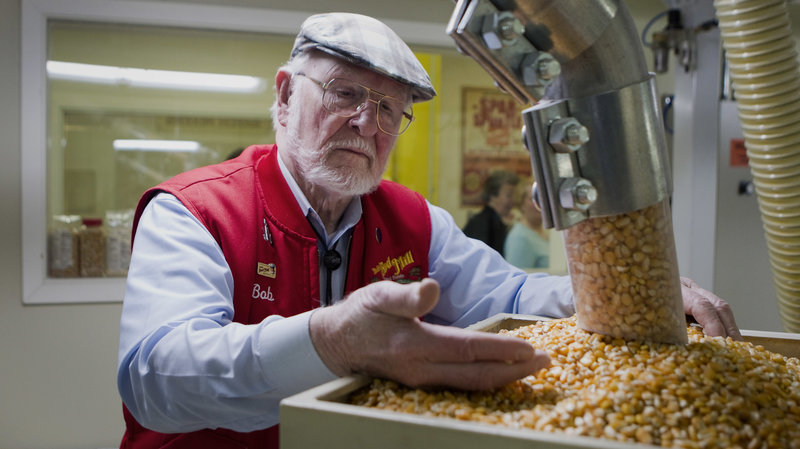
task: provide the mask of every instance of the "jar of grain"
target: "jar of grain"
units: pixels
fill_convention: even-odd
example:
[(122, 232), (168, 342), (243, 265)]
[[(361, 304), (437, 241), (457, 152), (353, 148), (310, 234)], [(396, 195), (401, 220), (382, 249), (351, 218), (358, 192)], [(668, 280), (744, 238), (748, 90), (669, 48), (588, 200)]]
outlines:
[(126, 276), (130, 262), (131, 250), (131, 238), (133, 214), (133, 210), (124, 210), (122, 211), (107, 211), (105, 220), (106, 226), (106, 245), (105, 243), (106, 253), (105, 274), (108, 276)]
[(79, 277), (79, 232), (81, 224), (81, 217), (77, 215), (54, 215), (48, 237), (48, 273), (50, 277)]
[(102, 219), (96, 218), (84, 218), (79, 234), (80, 252), (80, 274), (84, 277), (100, 277), (104, 275), (105, 267), (105, 233), (102, 227)]
[(614, 216), (591, 218), (566, 229), (564, 235), (569, 271), (573, 286), (575, 307), (580, 327), (586, 330), (629, 340), (653, 341), (678, 344), (687, 344), (686, 318), (683, 310), (682, 297), (669, 204), (666, 200), (661, 203), (632, 212)]

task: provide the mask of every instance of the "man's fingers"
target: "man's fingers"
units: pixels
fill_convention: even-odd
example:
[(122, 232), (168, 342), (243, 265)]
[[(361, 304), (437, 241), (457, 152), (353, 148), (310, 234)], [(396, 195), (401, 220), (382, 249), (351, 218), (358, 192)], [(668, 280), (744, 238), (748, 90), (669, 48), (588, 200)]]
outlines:
[(682, 277), (681, 281), (684, 300), (684, 309), (687, 314), (692, 315), (703, 328), (707, 335), (729, 337), (738, 340), (743, 340), (729, 304), (708, 290), (704, 289), (688, 278)]
[(522, 339), (514, 337), (437, 325), (422, 323), (424, 331), (420, 344), (426, 345), (420, 348), (426, 359), (433, 361), (462, 363), (486, 361), (505, 362), (518, 362), (531, 360), (535, 354), (533, 346), (528, 342)]
[(466, 390), (486, 390), (500, 387), (514, 381), (535, 373), (550, 366), (550, 360), (546, 353), (537, 350), (531, 359), (515, 363), (497, 362), (449, 363), (440, 363), (432, 364), (429, 369), (424, 371), (429, 377), (415, 379), (417, 385), (409, 385), (413, 387), (436, 386), (444, 386)]
[(401, 284), (390, 281), (384, 281), (375, 283), (363, 288), (360, 292), (365, 295), (361, 300), (366, 308), (373, 312), (408, 318), (422, 317), (432, 310), (439, 298), (439, 285), (434, 279), (426, 278), (420, 282), (409, 284)]
[(694, 317), (697, 322), (702, 326), (706, 334), (714, 336), (726, 336), (727, 334), (725, 327), (714, 306), (707, 301), (703, 301), (702, 297), (692, 290), (684, 292), (684, 298), (685, 312)]
[(733, 339), (742, 340), (741, 334), (737, 325), (732, 311), (728, 303), (717, 296), (713, 293), (693, 283), (690, 289), (697, 292), (703, 297), (707, 299), (714, 308), (718, 317), (725, 329), (725, 333), (721, 334), (720, 335), (733, 337)]

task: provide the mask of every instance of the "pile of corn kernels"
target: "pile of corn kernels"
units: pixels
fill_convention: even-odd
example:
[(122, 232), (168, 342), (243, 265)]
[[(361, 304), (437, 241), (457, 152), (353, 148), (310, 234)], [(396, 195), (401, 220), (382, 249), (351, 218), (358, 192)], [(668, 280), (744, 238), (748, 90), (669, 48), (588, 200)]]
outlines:
[(378, 380), (351, 395), (350, 402), (354, 404), (428, 416), (439, 416), (499, 425), (669, 447), (698, 448), (800, 448), (800, 361), (767, 351), (763, 347), (719, 337), (706, 337), (699, 328), (689, 326), (689, 345), (649, 344), (619, 339), (583, 331), (573, 318), (540, 322), (503, 333), (526, 339), (534, 346), (548, 352), (552, 363), (550, 368), (496, 390), (484, 392), (411, 389), (390, 381)]

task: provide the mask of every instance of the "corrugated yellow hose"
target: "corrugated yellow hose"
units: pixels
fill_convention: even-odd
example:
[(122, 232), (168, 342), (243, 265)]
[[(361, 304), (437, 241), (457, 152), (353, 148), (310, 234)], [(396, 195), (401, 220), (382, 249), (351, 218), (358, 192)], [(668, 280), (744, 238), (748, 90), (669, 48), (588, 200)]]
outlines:
[(800, 74), (785, 0), (714, 0), (727, 61), (729, 66), (740, 118), (762, 218), (783, 325), (787, 332), (800, 332)]

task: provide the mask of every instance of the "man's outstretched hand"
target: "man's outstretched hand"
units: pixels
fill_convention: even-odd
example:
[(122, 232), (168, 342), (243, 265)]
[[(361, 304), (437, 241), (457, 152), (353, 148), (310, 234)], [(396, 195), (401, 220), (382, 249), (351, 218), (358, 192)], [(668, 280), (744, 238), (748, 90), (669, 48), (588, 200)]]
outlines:
[(692, 316), (703, 327), (706, 334), (712, 336), (730, 337), (735, 340), (743, 340), (731, 309), (728, 303), (711, 292), (702, 288), (689, 278), (681, 277), (681, 283), (684, 309), (685, 314)]
[(439, 299), (439, 284), (431, 279), (424, 279), (421, 283), (406, 284), (384, 281), (371, 284), (355, 291), (345, 300), (331, 307), (317, 309), (312, 315), (309, 324), (311, 339), (322, 360), (331, 371), (338, 375), (361, 374), (391, 379), (412, 387), (439, 386), (470, 390), (488, 389), (501, 386), (550, 366), (550, 359), (544, 351), (534, 349), (528, 342), (518, 338), (425, 323), (418, 318), (431, 311)]

